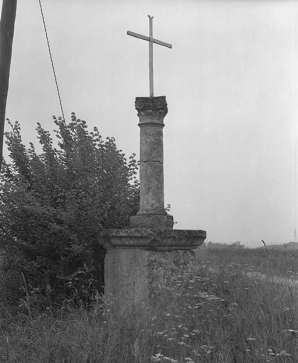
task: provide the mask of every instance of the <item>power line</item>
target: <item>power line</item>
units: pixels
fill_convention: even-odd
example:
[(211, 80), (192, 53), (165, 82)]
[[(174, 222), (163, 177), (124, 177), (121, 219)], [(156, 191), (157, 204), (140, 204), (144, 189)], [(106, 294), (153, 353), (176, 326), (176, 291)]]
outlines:
[(45, 19), (41, 2), (41, 0), (39, 0), (39, 3), (44, 27), (47, 43), (49, 53), (52, 67), (54, 77), (59, 100), (61, 110), (63, 119), (65, 122), (65, 118), (62, 103), (61, 97), (56, 74), (51, 50), (49, 40), (46, 26)]

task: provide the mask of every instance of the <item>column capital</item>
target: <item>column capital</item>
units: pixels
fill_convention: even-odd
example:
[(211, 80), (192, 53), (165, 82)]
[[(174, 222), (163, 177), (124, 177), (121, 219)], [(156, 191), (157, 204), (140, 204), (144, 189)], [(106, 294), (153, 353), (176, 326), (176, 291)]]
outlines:
[(160, 96), (158, 97), (136, 97), (135, 107), (138, 112), (139, 122), (140, 120), (139, 126), (143, 124), (159, 124), (163, 126), (163, 120), (166, 115), (168, 111), (167, 104), (165, 96)]

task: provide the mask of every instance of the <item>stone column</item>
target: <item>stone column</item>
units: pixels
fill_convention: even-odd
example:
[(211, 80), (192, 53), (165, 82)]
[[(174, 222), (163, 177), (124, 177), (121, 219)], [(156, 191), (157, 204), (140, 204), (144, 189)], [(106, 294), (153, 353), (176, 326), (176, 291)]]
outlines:
[(167, 214), (164, 209), (163, 144), (163, 122), (168, 110), (165, 96), (159, 97), (136, 97), (135, 106), (138, 112), (140, 132), (140, 209), (136, 216), (130, 217), (130, 227), (125, 229), (101, 230), (98, 235), (98, 241), (107, 251), (105, 258), (105, 295), (112, 295), (115, 299), (115, 303), (121, 313), (127, 313), (125, 311), (142, 309), (143, 303), (151, 305), (157, 301), (154, 295), (155, 286), (161, 282), (162, 278), (159, 273), (159, 267), (165, 269), (173, 263), (178, 261), (179, 269), (182, 270), (183, 261), (188, 262), (194, 254), (192, 250), (201, 245), (206, 237), (206, 232), (202, 230), (173, 230), (173, 217)]
[(135, 228), (142, 227), (164, 229), (173, 229), (173, 217), (168, 215), (165, 211), (164, 206), (164, 183), (163, 160), (163, 136), (164, 118), (168, 111), (167, 104), (165, 95), (158, 97), (136, 97), (135, 106), (138, 112), (140, 132), (140, 209), (136, 216), (131, 217), (130, 222), (130, 227)]

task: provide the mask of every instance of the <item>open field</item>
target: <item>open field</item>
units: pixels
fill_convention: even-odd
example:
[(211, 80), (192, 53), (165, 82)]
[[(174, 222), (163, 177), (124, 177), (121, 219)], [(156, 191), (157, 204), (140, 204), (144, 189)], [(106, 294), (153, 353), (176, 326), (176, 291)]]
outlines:
[(201, 250), (196, 260), (190, 261), (188, 271), (181, 273), (178, 268), (174, 274), (165, 272), (164, 278), (159, 287), (160, 301), (153, 307), (145, 307), (141, 315), (120, 316), (115, 312), (111, 301), (106, 301), (104, 307), (98, 303), (90, 311), (65, 309), (55, 312), (50, 311), (42, 314), (34, 311), (31, 318), (23, 313), (13, 317), (3, 301), (0, 318), (0, 362), (40, 363), (51, 362), (87, 363), (130, 362), (212, 362), (216, 363), (269, 362), (298, 362), (298, 289), (289, 285), (276, 283), (270, 279), (261, 279), (248, 276), (247, 273), (258, 272), (270, 276), (296, 277), (298, 270), (298, 252), (290, 253), (235, 249), (236, 250)]
[(241, 267), (243, 269), (247, 271), (257, 272), (265, 274), (270, 277), (277, 276), (287, 278), (298, 279), (298, 250), (275, 250), (268, 247), (267, 248), (253, 249), (240, 248), (230, 249), (203, 249), (196, 252), (199, 260), (207, 261), (213, 266), (224, 266), (233, 263), (238, 263)]
[(243, 270), (263, 273), (269, 276), (277, 276), (298, 279), (298, 250), (279, 250), (268, 248), (250, 249), (243, 248), (207, 249), (202, 249), (195, 252), (199, 260), (206, 261), (214, 267), (217, 266), (224, 266), (232, 263), (236, 263), (240, 264)]

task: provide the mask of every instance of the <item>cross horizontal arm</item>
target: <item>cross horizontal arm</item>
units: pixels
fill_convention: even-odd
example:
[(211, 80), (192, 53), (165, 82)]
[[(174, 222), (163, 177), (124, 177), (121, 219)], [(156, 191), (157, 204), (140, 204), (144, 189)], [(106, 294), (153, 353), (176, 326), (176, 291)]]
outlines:
[(166, 43), (156, 39), (141, 35), (140, 34), (129, 31), (127, 31), (127, 35), (129, 35), (138, 38), (148, 41), (150, 41), (157, 44), (170, 48), (172, 48), (172, 45), (168, 43)]

